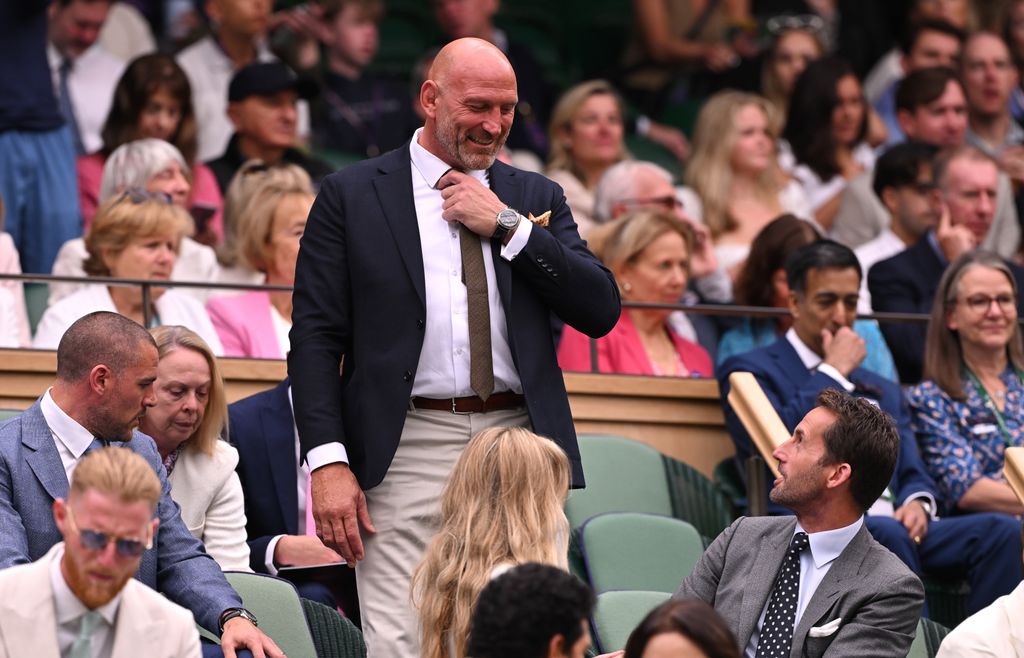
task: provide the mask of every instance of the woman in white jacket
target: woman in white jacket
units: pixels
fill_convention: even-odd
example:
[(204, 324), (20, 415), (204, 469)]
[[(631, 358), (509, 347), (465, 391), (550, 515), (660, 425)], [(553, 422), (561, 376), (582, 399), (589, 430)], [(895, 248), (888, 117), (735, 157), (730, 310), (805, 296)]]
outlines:
[[(88, 256), (83, 265), (88, 275), (151, 280), (167, 280), (171, 277), (183, 238), (192, 232), (193, 223), (186, 211), (170, 202), (166, 195), (133, 189), (113, 197), (100, 206), (85, 240)], [(40, 320), (32, 346), (42, 349), (55, 349), (66, 329), (77, 319), (91, 312), (105, 310), (119, 313), (145, 325), (144, 295), (140, 286), (88, 285), (50, 306)], [(223, 353), (220, 341), (202, 304), (185, 293), (153, 286), (150, 290), (149, 327), (170, 324), (187, 326), (201, 336), (218, 355)]]
[(154, 389), (156, 404), (145, 413), (139, 430), (153, 438), (166, 468), (173, 498), (180, 506), (182, 519), (193, 535), (204, 543), (206, 550), (224, 570), (250, 571), (243, 493), (235, 468), (239, 460), (238, 451), (221, 438), (227, 435), (228, 413), (224, 385), (215, 357), (206, 343), (194, 332), (182, 326), (163, 326), (150, 330), (157, 344), (160, 359)]

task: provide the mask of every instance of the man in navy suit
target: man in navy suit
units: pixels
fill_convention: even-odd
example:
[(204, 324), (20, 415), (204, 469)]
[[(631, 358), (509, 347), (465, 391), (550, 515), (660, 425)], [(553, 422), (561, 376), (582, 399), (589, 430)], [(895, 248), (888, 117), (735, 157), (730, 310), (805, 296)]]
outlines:
[[(326, 547), (316, 535), (307, 533), (306, 496), (308, 471), (297, 462), (299, 449), (291, 404), (290, 381), (286, 379), (277, 386), (228, 405), (232, 441), (239, 450), (239, 462), (236, 468), (243, 488), (251, 569), (257, 572), (278, 575), (278, 568), (285, 566), (306, 567), (340, 562), (341, 558), (336, 552)], [(327, 583), (316, 580), (294, 582), (300, 596), (335, 607), (340, 603), (347, 616), (358, 624), (358, 607), (353, 573), (338, 566), (335, 581)]]
[(852, 331), (859, 294), (861, 271), (855, 255), (846, 247), (831, 241), (820, 241), (803, 247), (788, 258), (786, 268), (793, 325), (782, 338), (769, 346), (732, 357), (724, 363), (718, 373), (727, 425), (741, 464), (754, 451), (752, 441), (727, 401), (729, 374), (739, 371), (752, 372), (790, 432), (814, 406), (817, 395), (826, 388), (838, 388), (873, 401), (895, 419), (900, 437), (900, 450), (894, 474), (886, 493), (868, 510), (867, 526), (877, 540), (902, 559), (916, 573), (969, 578), (971, 589), (967, 605), (972, 613), (1012, 590), (1021, 577), (1019, 524), (1009, 515), (986, 513), (936, 519), (937, 489), (924, 468), (910, 424), (909, 414), (898, 385), (859, 367), (866, 354), (864, 341)]
[(303, 454), (312, 472), (312, 503), (319, 537), (357, 569), (362, 622), (371, 658), (419, 656), (417, 621), (409, 605), (409, 579), (438, 523), (440, 491), (470, 436), (489, 426), (527, 425), (556, 442), (568, 454), (574, 487), (584, 483), (571, 415), (551, 332), (551, 315), (595, 338), (608, 333), (621, 315), (615, 279), (585, 247), (559, 187), (543, 177), (495, 162), (512, 124), (518, 97), (514, 71), (501, 51), (484, 40), (469, 38), (453, 41), (439, 52), (418, 97), (427, 119), (406, 147), (352, 166), (325, 179), (309, 217), (297, 262), (289, 366), (295, 413)]
[[(284, 655), (270, 639), (257, 628), (217, 565), (182, 522), (179, 507), (171, 498), (165, 470), (153, 440), (135, 429), (146, 409), (154, 405), (153, 385), (159, 356), (154, 340), (140, 325), (119, 314), (100, 311), (82, 317), (67, 330), (58, 345), (56, 382), (29, 410), (0, 426), (0, 569), (37, 560), (62, 538), (51, 512), (54, 499), (67, 499), (70, 476), (79, 460), (90, 450), (107, 442), (121, 444), (144, 456), (160, 477), (162, 492), (157, 511), (160, 523), (152, 546), (144, 555), (136, 578), (192, 612), (198, 624), (211, 631), (220, 631), (223, 648), (262, 650), (274, 658)], [(204, 646), (205, 655), (221, 655), (219, 647)]]
[[(945, 208), (937, 228), (929, 231), (913, 245), (901, 253), (875, 264), (868, 272), (868, 288), (871, 294), (873, 310), (883, 312), (930, 313), (939, 281), (947, 265), (962, 254), (982, 245), (992, 225), (997, 205), (999, 170), (995, 161), (974, 146), (960, 146), (940, 154), (933, 166), (934, 177)], [(881, 323), (882, 331), (892, 352), (902, 381), (914, 384), (921, 379), (926, 329), (926, 323)], [(1024, 312), (1024, 268), (1007, 262), (1017, 282), (1019, 308)]]

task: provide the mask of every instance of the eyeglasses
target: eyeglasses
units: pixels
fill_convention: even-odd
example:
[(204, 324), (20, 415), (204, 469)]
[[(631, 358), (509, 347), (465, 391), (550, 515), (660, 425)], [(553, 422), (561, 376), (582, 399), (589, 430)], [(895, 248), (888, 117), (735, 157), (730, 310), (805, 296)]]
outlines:
[(994, 301), (1003, 313), (1007, 313), (1016, 309), (1016, 301), (1012, 294), (1005, 293), (994, 296), (982, 294), (971, 295), (960, 302), (966, 305), (970, 311), (976, 314), (981, 314), (987, 312)]
[(668, 196), (644, 198), (629, 198), (620, 200), (619, 203), (627, 207), (646, 207), (659, 206), (668, 211), (672, 211), (683, 208), (683, 204), (675, 195), (666, 195)]
[(138, 558), (147, 550), (152, 549), (152, 535), (145, 542), (136, 538), (118, 537), (97, 531), (78, 528), (73, 516), (71, 508), (67, 506), (68, 518), (72, 527), (79, 535), (82, 546), (88, 550), (97, 551), (103, 551), (111, 541), (115, 542), (116, 551), (119, 556), (125, 558)]

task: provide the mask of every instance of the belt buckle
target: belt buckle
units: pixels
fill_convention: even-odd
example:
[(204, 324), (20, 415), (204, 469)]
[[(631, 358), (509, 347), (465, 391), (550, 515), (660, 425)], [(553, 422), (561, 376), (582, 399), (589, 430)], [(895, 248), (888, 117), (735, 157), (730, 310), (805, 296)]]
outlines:
[(451, 399), (451, 410), (454, 415), (469, 415), (473, 413), (471, 411), (461, 412), (457, 410), (456, 403), (457, 398), (453, 396)]

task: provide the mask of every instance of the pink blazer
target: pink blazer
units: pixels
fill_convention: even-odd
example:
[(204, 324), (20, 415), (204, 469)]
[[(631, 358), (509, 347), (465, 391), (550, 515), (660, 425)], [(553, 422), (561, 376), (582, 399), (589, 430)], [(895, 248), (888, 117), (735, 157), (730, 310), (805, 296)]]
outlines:
[(286, 357), (281, 351), (274, 329), (269, 294), (263, 291), (253, 291), (240, 295), (211, 298), (207, 304), (207, 311), (224, 349), (225, 356), (236, 357), (282, 359)]
[[(88, 231), (99, 204), (99, 196), (105, 159), (101, 152), (79, 157), (77, 161), (77, 173), (79, 192), (79, 199), (83, 220), (83, 233)], [(192, 192), (190, 205), (205, 205), (215, 208), (215, 213), (208, 222), (219, 242), (223, 242), (223, 200), (219, 186), (211, 170), (204, 164), (197, 162), (192, 167)]]
[[(624, 310), (618, 322), (609, 334), (597, 341), (597, 358), (598, 372), (618, 374), (656, 375), (653, 369), (628, 312)], [(558, 363), (563, 370), (590, 372), (591, 368), (589, 337), (567, 326), (563, 330), (558, 352)], [(679, 336), (667, 328), (684, 365), (694, 377), (713, 377), (713, 369), (711, 357), (702, 347)]]

